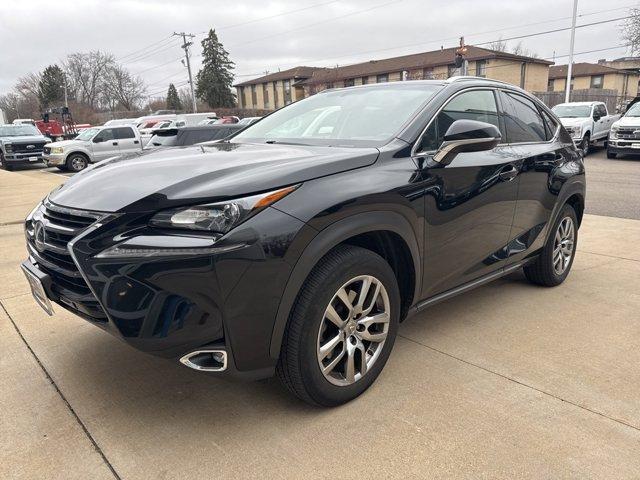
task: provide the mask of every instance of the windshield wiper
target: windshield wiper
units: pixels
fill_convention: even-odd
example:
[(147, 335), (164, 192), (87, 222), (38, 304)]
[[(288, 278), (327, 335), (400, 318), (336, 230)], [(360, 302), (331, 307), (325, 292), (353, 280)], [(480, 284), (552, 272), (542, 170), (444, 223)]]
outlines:
[(290, 145), (309, 146), (309, 144), (302, 143), (296, 142), (292, 142), (276, 140), (266, 140), (265, 143), (268, 144), (275, 144)]

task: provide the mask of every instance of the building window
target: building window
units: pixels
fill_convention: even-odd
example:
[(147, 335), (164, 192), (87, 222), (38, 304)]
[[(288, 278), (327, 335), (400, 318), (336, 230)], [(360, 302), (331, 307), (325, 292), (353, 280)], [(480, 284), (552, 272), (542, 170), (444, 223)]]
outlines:
[(270, 108), (269, 105), (269, 96), (268, 85), (269, 84), (265, 83), (263, 85), (263, 98), (264, 108), (266, 109)]
[(591, 76), (590, 83), (590, 88), (594, 88), (599, 89), (603, 88), (603, 75), (594, 75), (596, 76)]
[(423, 69), (423, 79), (434, 79), (434, 70), (432, 67), (428, 67)]
[(549, 79), (548, 81), (548, 85), (547, 90), (550, 91), (554, 91), (554, 79)]
[(363, 77), (362, 78), (362, 85), (366, 85), (368, 82), (368, 78), (369, 77), (365, 76)]
[(448, 65), (448, 69), (447, 76), (448, 78), (453, 76), (457, 75), (459, 69), (454, 64), (452, 65)]
[(479, 77), (486, 77), (486, 60), (479, 60), (477, 61), (476, 62), (476, 73), (475, 75)]
[(283, 81), (284, 87), (284, 97), (285, 105), (287, 105), (291, 103), (291, 87), (290, 82), (289, 80), (285, 80)]
[(377, 83), (383, 83), (388, 82), (388, 74), (379, 74), (381, 75), (377, 75), (376, 80)]
[(355, 79), (353, 78), (349, 78), (351, 79), (346, 79), (344, 82), (344, 86), (347, 87), (351, 87), (355, 85)]
[(277, 108), (278, 106), (279, 99), (278, 98), (277, 82), (274, 81), (273, 83), (274, 99), (274, 108)]
[(252, 103), (253, 108), (256, 108), (257, 106), (257, 89), (256, 85), (252, 85), (251, 87), (251, 91)]

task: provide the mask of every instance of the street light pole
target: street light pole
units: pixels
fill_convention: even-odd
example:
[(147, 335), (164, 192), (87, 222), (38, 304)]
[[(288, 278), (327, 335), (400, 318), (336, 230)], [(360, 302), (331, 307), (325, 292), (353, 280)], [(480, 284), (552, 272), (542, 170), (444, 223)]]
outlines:
[(191, 94), (193, 110), (194, 113), (197, 113), (197, 107), (192, 76), (190, 61), (190, 57), (189, 48), (192, 44), (192, 42), (187, 42), (187, 37), (192, 38), (196, 36), (192, 34), (187, 34), (183, 32), (179, 33), (174, 32), (173, 35), (176, 36), (181, 36), (183, 39), (183, 45), (180, 47), (185, 50), (185, 54), (186, 64), (188, 70), (189, 82)]
[(573, 56), (574, 52), (575, 30), (576, 24), (577, 12), (578, 0), (574, 0), (572, 22), (570, 42), (569, 60), (568, 63), (566, 83), (565, 94), (565, 103), (568, 103), (570, 100), (571, 80), (572, 76)]

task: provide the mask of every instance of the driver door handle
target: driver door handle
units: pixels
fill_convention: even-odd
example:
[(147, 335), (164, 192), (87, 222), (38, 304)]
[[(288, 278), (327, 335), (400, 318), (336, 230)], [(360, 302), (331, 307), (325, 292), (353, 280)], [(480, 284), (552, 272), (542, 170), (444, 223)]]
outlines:
[(113, 146), (117, 146), (118, 144), (118, 142), (113, 142), (112, 144)]
[(519, 171), (515, 166), (511, 165), (504, 167), (502, 171), (501, 171), (498, 176), (503, 181), (510, 181), (512, 180), (518, 175)]

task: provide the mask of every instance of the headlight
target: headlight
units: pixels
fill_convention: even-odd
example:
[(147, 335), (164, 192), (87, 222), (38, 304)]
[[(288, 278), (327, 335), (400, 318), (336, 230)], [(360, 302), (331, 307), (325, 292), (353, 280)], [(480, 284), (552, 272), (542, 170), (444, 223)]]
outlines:
[(63, 147), (54, 147), (51, 149), (51, 153), (54, 154), (62, 154), (64, 150)]
[(611, 139), (612, 138), (617, 138), (618, 126), (612, 126), (610, 132)]
[(167, 210), (158, 213), (151, 219), (150, 224), (156, 227), (186, 229), (219, 233), (224, 234), (253, 215), (284, 197), (296, 189), (298, 185), (247, 197), (218, 203)]

